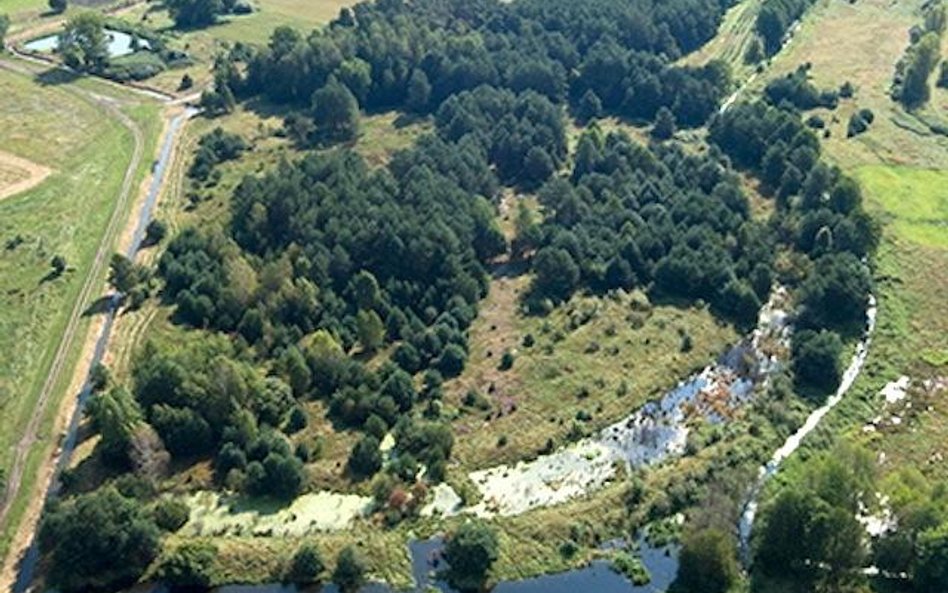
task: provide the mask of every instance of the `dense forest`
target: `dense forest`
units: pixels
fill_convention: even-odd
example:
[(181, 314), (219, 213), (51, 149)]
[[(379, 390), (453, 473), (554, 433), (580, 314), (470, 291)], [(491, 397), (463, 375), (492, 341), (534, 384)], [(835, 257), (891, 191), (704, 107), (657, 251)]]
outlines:
[(253, 49), (240, 45), (217, 64), (217, 92), (239, 96), (263, 94), (272, 101), (308, 106), (318, 90), (334, 83), (343, 84), (364, 110), (405, 107), (416, 112), (436, 111), (448, 97), (486, 85), (519, 93), (531, 90), (554, 102), (567, 101), (578, 106), (584, 97), (608, 112), (650, 121), (661, 106), (670, 108), (681, 125), (700, 126), (712, 113), (729, 85), (727, 71), (717, 62), (701, 68), (672, 66), (673, 59), (700, 46), (714, 35), (728, 3), (711, 0), (678, 0), (658, 3), (647, 0), (584, 3), (527, 1), (508, 4), (485, 0), (473, 4), (451, 0), (410, 3), (388, 0), (345, 9), (329, 28), (305, 36), (289, 28), (276, 29), (267, 48)]

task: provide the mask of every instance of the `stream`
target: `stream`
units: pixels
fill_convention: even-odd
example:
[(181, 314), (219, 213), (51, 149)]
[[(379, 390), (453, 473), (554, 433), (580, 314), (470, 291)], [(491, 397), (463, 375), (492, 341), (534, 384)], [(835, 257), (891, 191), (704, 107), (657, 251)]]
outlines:
[[(197, 110), (189, 107), (182, 113), (173, 118), (164, 137), (159, 156), (154, 166), (152, 180), (144, 203), (139, 214), (131, 244), (125, 254), (132, 259), (142, 247), (146, 228), (151, 219), (162, 185), (172, 153), (176, 134), (185, 121), (196, 114)], [(61, 486), (60, 478), (62, 473), (68, 466), (77, 443), (78, 428), (88, 401), (92, 393), (91, 377), (87, 377), (78, 395), (78, 401), (68, 426), (50, 484), (45, 496), (46, 500), (52, 499), (59, 493)], [(33, 580), (40, 557), (38, 541), (34, 532), (33, 541), (20, 562), (16, 580), (11, 593), (26, 593)], [(121, 299), (121, 295), (113, 293), (109, 297), (108, 308), (102, 330), (96, 341), (90, 369), (102, 360), (106, 350)]]
[(770, 460), (760, 468), (756, 482), (751, 489), (739, 522), (738, 529), (740, 554), (745, 567), (749, 565), (750, 555), (750, 539), (754, 522), (758, 508), (759, 497), (765, 485), (777, 472), (784, 461), (798, 449), (807, 435), (814, 431), (829, 412), (840, 403), (855, 381), (862, 369), (868, 354), (876, 322), (877, 304), (875, 297), (870, 294), (866, 314), (866, 328), (849, 365), (845, 371), (835, 394), (828, 399), (822, 406), (811, 413), (801, 427), (785, 441), (783, 445), (775, 451)]

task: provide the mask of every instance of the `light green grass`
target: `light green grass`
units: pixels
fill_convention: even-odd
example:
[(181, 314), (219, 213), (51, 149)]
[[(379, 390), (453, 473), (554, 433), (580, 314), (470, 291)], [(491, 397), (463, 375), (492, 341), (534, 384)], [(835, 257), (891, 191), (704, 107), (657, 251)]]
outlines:
[[(14, 446), (33, 412), (35, 402), (72, 308), (112, 213), (133, 147), (132, 135), (100, 107), (60, 86), (42, 86), (29, 77), (0, 71), (7, 100), (0, 102), (0, 144), (8, 151), (55, 169), (46, 181), (29, 191), (0, 202), (0, 286), (4, 287), (0, 297), (0, 359), (0, 467), (10, 467)], [(54, 441), (52, 427), (88, 326), (86, 318), (78, 329), (65, 372), (45, 410), (37, 442), (28, 456), (20, 491), (0, 537), (0, 556), (5, 555), (9, 540), (33, 492), (36, 474)], [(155, 108), (141, 106), (128, 111), (142, 126), (146, 136), (145, 157), (138, 179), (147, 171), (158, 133)], [(59, 279), (42, 281), (49, 270), (49, 260), (55, 253), (65, 256), (70, 269)], [(5, 249), (5, 243), (20, 234), (26, 241), (14, 249)]]
[(888, 220), (890, 230), (917, 244), (932, 247), (948, 248), (948, 170), (926, 170), (881, 165), (863, 167), (856, 170), (856, 176), (870, 197), (881, 205), (883, 220)]

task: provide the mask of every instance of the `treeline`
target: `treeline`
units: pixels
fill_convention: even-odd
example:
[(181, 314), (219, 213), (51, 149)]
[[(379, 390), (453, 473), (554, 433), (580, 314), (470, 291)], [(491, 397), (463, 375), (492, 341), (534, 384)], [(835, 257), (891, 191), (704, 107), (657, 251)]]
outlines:
[(420, 113), (435, 112), (448, 97), (486, 85), (520, 93), (531, 90), (558, 104), (567, 101), (575, 105), (590, 91), (596, 96), (597, 104), (608, 112), (650, 120), (661, 106), (672, 109), (680, 126), (699, 126), (713, 113), (729, 82), (726, 70), (717, 62), (702, 68), (676, 67), (671, 60), (699, 46), (714, 34), (727, 3), (714, 0), (677, 0), (652, 4), (652, 0), (598, 1), (580, 6), (567, 1), (510, 3), (482, 0), (474, 4), (457, 0), (430, 0), (410, 3), (388, 0), (345, 8), (331, 26), (304, 36), (287, 26), (275, 30), (267, 47), (256, 49), (239, 46), (217, 64), (217, 92), (240, 96), (263, 95), (272, 101), (312, 108), (317, 91), (338, 83), (345, 87), (363, 110), (400, 108)]
[(736, 177), (726, 169), (720, 151), (706, 156), (690, 155), (677, 145), (656, 145), (651, 151), (620, 134), (604, 135), (595, 127), (580, 138), (571, 177), (551, 181), (540, 190), (539, 197), (547, 216), (537, 232), (527, 227), (518, 239), (522, 248), (537, 249), (533, 264), (536, 275), (531, 296), (534, 307), (548, 308), (544, 301), (559, 302), (581, 287), (601, 291), (617, 288), (649, 287), (659, 296), (707, 301), (718, 314), (746, 327), (754, 323), (762, 301), (768, 297), (773, 277), (774, 238), (763, 223), (750, 221), (748, 202)]
[(863, 208), (861, 191), (855, 182), (821, 161), (819, 141), (794, 114), (759, 103), (737, 105), (712, 122), (709, 136), (711, 141), (731, 157), (738, 166), (753, 170), (776, 200), (778, 211), (776, 232), (789, 240), (798, 252), (806, 256), (783, 274), (786, 280), (798, 284), (799, 313), (793, 347), (795, 377), (800, 387), (823, 394), (836, 388), (840, 379), (841, 337), (859, 335), (865, 324), (865, 315), (871, 284), (869, 273), (860, 260), (875, 250), (879, 239), (879, 229)]
[(922, 106), (929, 101), (931, 91), (928, 81), (940, 60), (941, 39), (946, 27), (946, 5), (941, 1), (935, 1), (926, 5), (923, 26), (913, 28), (911, 35), (911, 44), (897, 65), (892, 90), (893, 99), (900, 102), (909, 110)]
[(759, 11), (756, 21), (756, 29), (763, 40), (765, 52), (769, 55), (776, 53), (782, 47), (784, 39), (794, 22), (801, 18), (815, 0), (765, 0)]

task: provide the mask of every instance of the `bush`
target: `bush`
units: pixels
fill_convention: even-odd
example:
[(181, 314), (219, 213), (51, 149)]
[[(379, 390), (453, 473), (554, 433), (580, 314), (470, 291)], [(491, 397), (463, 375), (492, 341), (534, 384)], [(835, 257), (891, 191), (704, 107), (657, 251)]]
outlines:
[(303, 543), (295, 554), (292, 560), (287, 576), (288, 581), (296, 584), (307, 585), (319, 582), (320, 576), (325, 569), (325, 564), (320, 553), (316, 547), (309, 543)]
[(352, 546), (348, 546), (341, 551), (337, 559), (337, 563), (332, 575), (332, 580), (344, 593), (358, 590), (364, 584), (367, 567), (365, 561), (359, 553)]
[(166, 223), (158, 219), (154, 219), (146, 226), (145, 239), (145, 243), (148, 245), (154, 245), (160, 243), (167, 235), (168, 228)]
[(635, 586), (642, 586), (646, 585), (651, 581), (651, 577), (648, 571), (639, 558), (631, 555), (625, 552), (618, 552), (613, 556), (610, 567), (616, 572), (625, 576), (632, 581)]
[(154, 520), (158, 527), (168, 532), (173, 532), (177, 531), (186, 524), (189, 518), (190, 510), (187, 504), (181, 501), (169, 498), (165, 498), (156, 503), (153, 512)]
[(182, 544), (162, 560), (156, 574), (163, 583), (173, 587), (192, 588), (207, 588), (212, 584), (213, 580), (212, 572), (217, 554), (216, 546), (208, 542), (197, 541)]
[(367, 435), (355, 444), (350, 454), (348, 461), (348, 468), (356, 477), (365, 478), (370, 477), (381, 469), (382, 463), (382, 457), (379, 449), (380, 443), (379, 439), (374, 436)]
[(498, 540), (493, 531), (484, 523), (477, 521), (463, 523), (450, 538), (445, 546), (445, 557), (450, 566), (448, 574), (449, 583), (462, 590), (481, 590), (486, 580), (488, 572), (498, 557)]
[(509, 370), (513, 365), (515, 359), (513, 353), (506, 349), (503, 354), (499, 366), (499, 370), (504, 371)]

